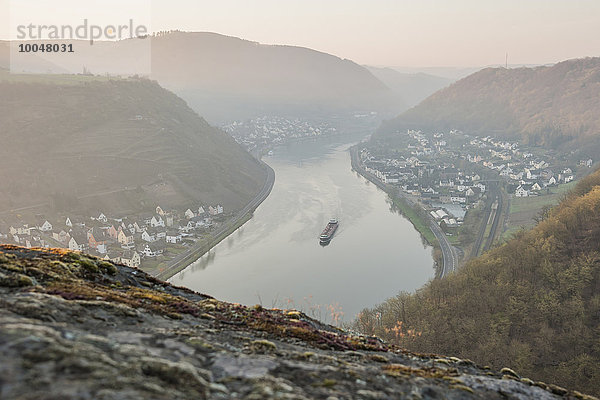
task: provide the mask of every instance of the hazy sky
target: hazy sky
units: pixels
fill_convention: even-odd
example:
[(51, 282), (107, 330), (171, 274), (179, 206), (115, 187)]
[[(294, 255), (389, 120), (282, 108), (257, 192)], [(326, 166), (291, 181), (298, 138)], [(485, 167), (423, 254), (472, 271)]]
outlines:
[[(600, 56), (600, 0), (332, 0), (147, 0), (151, 10), (153, 31), (174, 29), (215, 32), (270, 44), (286, 44), (303, 46), (326, 52), (364, 64), (407, 66), (479, 66), (503, 63), (508, 51), (510, 64), (551, 63), (570, 58), (589, 56)], [(131, 8), (107, 7), (106, 1), (74, 0), (11, 0), (22, 4), (31, 4), (30, 20), (51, 23), (60, 18), (71, 19), (75, 25), (84, 17), (112, 18), (118, 22), (132, 13)], [(101, 5), (103, 11), (83, 11), (82, 5), (95, 10)], [(6, 10), (9, 0), (0, 0)], [(4, 39), (7, 35), (6, 30), (0, 33)]]

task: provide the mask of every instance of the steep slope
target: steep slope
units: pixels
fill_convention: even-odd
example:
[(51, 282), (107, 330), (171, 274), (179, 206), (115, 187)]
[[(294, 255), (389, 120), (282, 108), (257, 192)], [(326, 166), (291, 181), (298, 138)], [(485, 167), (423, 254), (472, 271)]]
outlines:
[(391, 68), (380, 68), (367, 66), (366, 68), (376, 77), (396, 93), (403, 102), (400, 106), (406, 109), (413, 107), (437, 91), (451, 84), (455, 80), (424, 73), (403, 73)]
[(375, 338), (353, 334), (320, 323), (296, 311), (267, 310), (257, 306), (251, 308), (220, 302), (210, 297), (154, 279), (138, 270), (59, 250), (29, 250), (12, 246), (0, 246), (0, 371), (2, 375), (2, 398), (119, 399), (295, 399), (322, 398), (525, 399), (587, 398), (577, 392), (520, 378), (509, 368), (496, 372), (478, 367), (469, 360), (408, 353)]
[(223, 203), (230, 208), (240, 208), (253, 198), (263, 185), (266, 173), (262, 166), (225, 133), (210, 126), (189, 108), (184, 101), (149, 80), (93, 78), (83, 76), (17, 75), (0, 74), (0, 141), (0, 175), (4, 186), (0, 194), (0, 211), (43, 203), (61, 203), (69, 211), (106, 209), (116, 212), (139, 211), (155, 207), (158, 203), (166, 207), (186, 207), (201, 203)]
[[(379, 110), (391, 105), (391, 91), (364, 68), (351, 61), (302, 47), (266, 45), (211, 33), (175, 33), (153, 39), (152, 46), (153, 55), (152, 76), (173, 90), (179, 92), (193, 104), (206, 108), (213, 96), (229, 108), (240, 113), (246, 111), (248, 115), (272, 112), (317, 113), (332, 111)], [(220, 118), (231, 117), (219, 112)], [(176, 64), (169, 60), (177, 60)]]
[(565, 61), (550, 67), (506, 69), (502, 68), (488, 68), (471, 75), (432, 95), (416, 107), (383, 125), (380, 131), (380, 137), (410, 128), (444, 130), (459, 129), (465, 132), (522, 139), (526, 143), (550, 146), (563, 145), (580, 145), (584, 143), (592, 143), (600, 132), (600, 57)]
[[(134, 74), (144, 69), (141, 60), (145, 54), (150, 58), (152, 79), (181, 96), (196, 110), (212, 123), (274, 113), (313, 113), (352, 112), (362, 110), (392, 110), (395, 104), (392, 92), (366, 69), (351, 61), (302, 47), (267, 45), (213, 33), (199, 32), (174, 32), (141, 40), (135, 39), (112, 42), (98, 42), (90, 47), (87, 42), (73, 41), (76, 53), (67, 58), (60, 54), (45, 54), (41, 56), (47, 61), (74, 72), (82, 72), (82, 65), (95, 74)], [(21, 54), (23, 64), (29, 69), (36, 62)], [(131, 60), (131, 54), (139, 54), (138, 60)], [(48, 68), (40, 69), (33, 72), (46, 72)]]
[(506, 365), (533, 378), (551, 380), (565, 386), (600, 394), (600, 252), (598, 246), (600, 239), (600, 170), (581, 181), (567, 198), (547, 215), (543, 221), (530, 231), (517, 234), (514, 239), (470, 262), (460, 270), (444, 279), (433, 281), (415, 294), (402, 294), (371, 310), (365, 310), (357, 322), (362, 332), (381, 335), (414, 351), (430, 351), (454, 354), (494, 366)]

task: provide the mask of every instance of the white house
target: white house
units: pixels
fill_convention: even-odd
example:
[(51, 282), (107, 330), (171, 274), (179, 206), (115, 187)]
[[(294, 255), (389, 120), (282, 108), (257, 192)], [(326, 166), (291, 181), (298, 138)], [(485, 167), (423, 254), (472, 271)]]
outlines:
[(184, 223), (180, 222), (179, 231), (183, 232), (187, 232), (186, 233), (194, 229), (195, 229), (195, 225), (191, 220)]
[(384, 174), (382, 179), (383, 183), (393, 184), (394, 183), (398, 183), (399, 181), (399, 175), (395, 174)]
[(525, 189), (521, 184), (515, 191), (515, 196), (518, 197), (528, 197), (529, 195), (529, 191)]
[(151, 243), (156, 241), (157, 240), (156, 236), (156, 232), (155, 232), (151, 230), (147, 230), (142, 233), (142, 240), (146, 241)]
[(141, 233), (146, 230), (146, 227), (142, 224), (137, 223), (139, 222), (134, 222), (133, 225), (134, 228), (136, 233)]
[(478, 183), (474, 185), (474, 187), (478, 187), (481, 191), (481, 193), (485, 193), (486, 188), (485, 184), (481, 183)]
[(45, 221), (38, 229), (43, 232), (48, 232), (52, 231), (52, 225), (49, 221), (45, 220)]
[(154, 228), (159, 227), (165, 227), (165, 225), (164, 221), (161, 216), (153, 216), (150, 221), (150, 226)]
[(466, 198), (464, 197), (453, 195), (451, 195), (450, 198), (451, 202), (454, 203), (466, 203)]
[(146, 256), (151, 257), (156, 257), (164, 253), (164, 247), (160, 246), (157, 242), (153, 244), (145, 244), (143, 252)]
[(201, 205), (198, 210), (198, 215), (201, 215), (205, 213), (205, 211), (203, 207)]
[(108, 250), (108, 248), (106, 242), (102, 242), (97, 244), (96, 249), (100, 254), (107, 254)]
[(83, 252), (87, 250), (88, 246), (88, 241), (85, 235), (75, 233), (71, 237), (68, 244), (69, 248), (69, 250), (75, 251), (79, 251)]
[(12, 226), (9, 229), (9, 233), (12, 235), (18, 234), (19, 235), (30, 235), (31, 233), (31, 228), (28, 227), (28, 225), (24, 225), (20, 227), (16, 227), (16, 228)]
[(187, 209), (184, 214), (184, 216), (188, 219), (190, 219), (194, 217), (195, 216), (194, 212), (190, 209)]
[(171, 231), (166, 233), (166, 238), (165, 236), (166, 243), (170, 243), (175, 244), (181, 241), (182, 240), (182, 236), (180, 233), (176, 232), (171, 232)]
[(98, 217), (95, 219), (102, 222), (107, 223), (108, 221), (107, 217), (101, 212), (100, 212)]
[(69, 227), (73, 227), (73, 224), (69, 217), (67, 217), (65, 223), (66, 226)]
[(130, 222), (127, 226), (127, 230), (133, 235), (136, 233), (136, 229), (134, 225), (131, 223)]

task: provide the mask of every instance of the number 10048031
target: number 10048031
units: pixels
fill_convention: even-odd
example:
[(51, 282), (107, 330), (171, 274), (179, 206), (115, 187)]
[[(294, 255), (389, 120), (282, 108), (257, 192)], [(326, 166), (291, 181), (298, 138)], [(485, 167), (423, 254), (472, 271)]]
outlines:
[(47, 43), (49, 44), (39, 43), (41, 44), (33, 43), (26, 43), (22, 44), (19, 44), (19, 53), (35, 53), (39, 52), (58, 53), (74, 53), (73, 44), (55, 44)]

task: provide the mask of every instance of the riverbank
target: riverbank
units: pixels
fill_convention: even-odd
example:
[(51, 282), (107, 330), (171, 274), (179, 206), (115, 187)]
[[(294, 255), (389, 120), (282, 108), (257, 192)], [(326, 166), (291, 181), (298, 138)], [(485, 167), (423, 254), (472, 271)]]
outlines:
[[(249, 305), (259, 304), (270, 307), (303, 309), (310, 315), (323, 319), (340, 321), (341, 311), (345, 322), (352, 320), (363, 308), (378, 304), (401, 291), (413, 292), (435, 276), (430, 246), (424, 246), (421, 237), (406, 218), (393, 210), (387, 194), (349, 169), (348, 147), (361, 140), (365, 135), (355, 137), (326, 138), (314, 143), (308, 142), (279, 147), (269, 159), (265, 159), (275, 171), (277, 179), (271, 193), (246, 224), (185, 270), (171, 278), (169, 282), (224, 300)], [(324, 247), (319, 244), (319, 236), (327, 222), (333, 216), (341, 222), (330, 245)], [(369, 274), (387, 278), (365, 281), (365, 265), (369, 265)]]
[(357, 146), (350, 147), (351, 161), (352, 169), (385, 192), (391, 199), (393, 203), (419, 233), (422, 239), (434, 248), (434, 259), (437, 271), (436, 276), (443, 277), (457, 268), (458, 264), (458, 257), (455, 250), (449, 242), (446, 236), (435, 222), (429, 216), (425, 214), (425, 210), (418, 205), (413, 203), (408, 199), (403, 197), (400, 192), (382, 182), (362, 168), (358, 156), (358, 150)]
[(267, 177), (261, 190), (254, 199), (250, 202), (220, 229), (212, 234), (212, 238), (207, 242), (194, 245), (187, 252), (183, 253), (176, 259), (171, 262), (168, 266), (158, 273), (154, 275), (157, 278), (165, 281), (182, 271), (209, 251), (234, 232), (252, 218), (254, 211), (270, 194), (275, 182), (275, 172), (270, 166), (262, 161), (260, 161), (267, 172)]
[(410, 221), (413, 226), (420, 234), (423, 240), (433, 247), (439, 247), (439, 244), (434, 233), (429, 226), (429, 222), (425, 216), (421, 215), (423, 211), (418, 205), (410, 204), (410, 201), (400, 196), (397, 190), (393, 190), (361, 167), (358, 157), (358, 148), (354, 146), (350, 148), (351, 158), (351, 164), (354, 171), (355, 171), (385, 192), (386, 192), (393, 202), (394, 206)]

